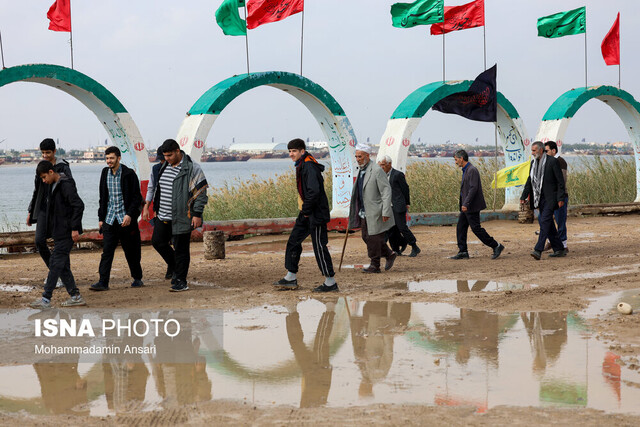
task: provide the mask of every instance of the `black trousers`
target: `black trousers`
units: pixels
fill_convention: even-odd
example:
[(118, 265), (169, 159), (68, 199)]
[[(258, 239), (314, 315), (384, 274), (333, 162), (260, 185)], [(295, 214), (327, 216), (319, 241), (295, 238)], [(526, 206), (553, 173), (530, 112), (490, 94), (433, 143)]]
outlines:
[(398, 230), (407, 243), (407, 244), (412, 246), (416, 244), (416, 238), (410, 230), (406, 222), (406, 211), (400, 213), (393, 211), (394, 216), (395, 224)]
[(49, 260), (49, 272), (42, 296), (51, 300), (53, 291), (55, 289), (58, 279), (61, 278), (70, 296), (76, 295), (80, 293), (77, 287), (72, 273), (70, 269), (70, 252), (74, 244), (70, 236), (68, 239), (54, 240), (54, 248)]
[(311, 234), (314, 253), (318, 266), (322, 274), (326, 277), (333, 277), (335, 273), (333, 267), (331, 256), (327, 247), (328, 241), (327, 227), (326, 224), (312, 226), (309, 218), (305, 218), (300, 212), (292, 230), (286, 246), (285, 259), (285, 268), (292, 273), (297, 273), (302, 250), (302, 242)]
[[(179, 234), (173, 235), (172, 230), (172, 222), (159, 220), (155, 222), (152, 238), (152, 243), (157, 252), (161, 255), (170, 270), (174, 272), (178, 280), (186, 281), (190, 260), (190, 241), (191, 233)], [(170, 246), (173, 242), (173, 248)]]
[(100, 282), (104, 285), (108, 286), (115, 251), (119, 242), (121, 243), (130, 271), (132, 278), (137, 280), (142, 279), (141, 256), (141, 242), (140, 233), (137, 221), (133, 221), (128, 227), (122, 227), (116, 220), (111, 226), (105, 222), (102, 227), (103, 239), (103, 251), (99, 267)]
[(472, 231), (482, 243), (492, 248), (496, 248), (498, 246), (498, 242), (486, 232), (486, 231), (480, 224), (480, 213), (478, 212), (471, 213), (467, 212), (460, 212), (460, 213), (457, 225), (457, 241), (459, 252), (468, 252), (467, 243), (467, 238), (468, 228), (470, 227)]
[(540, 226), (539, 238), (534, 248), (536, 251), (543, 252), (546, 240), (548, 239), (554, 251), (564, 250), (564, 246), (558, 235), (558, 234), (554, 220), (554, 211), (553, 209), (554, 205), (547, 203), (542, 195), (538, 205), (539, 211), (538, 221)]
[(362, 219), (361, 223), (362, 225), (362, 238), (367, 246), (368, 257), (370, 258), (370, 265), (375, 268), (380, 268), (380, 261), (381, 257), (387, 258), (391, 256), (393, 253), (386, 242), (386, 232), (374, 235), (369, 235), (367, 225), (366, 219)]
[(42, 211), (38, 214), (38, 219), (36, 223), (35, 242), (36, 247), (41, 257), (47, 266), (48, 268), (51, 255), (51, 252), (47, 244), (46, 229), (47, 221), (46, 216), (46, 212)]

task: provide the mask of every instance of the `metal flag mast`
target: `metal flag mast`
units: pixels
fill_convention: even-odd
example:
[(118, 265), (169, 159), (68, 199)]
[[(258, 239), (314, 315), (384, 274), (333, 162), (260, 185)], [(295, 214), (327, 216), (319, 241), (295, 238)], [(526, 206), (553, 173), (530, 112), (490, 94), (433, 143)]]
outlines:
[(5, 66), (4, 57), (2, 41), (1, 32), (0, 33), (0, 55), (2, 59), (2, 69), (3, 69), (7, 68)]
[(304, 7), (301, 13), (302, 17), (301, 18), (301, 39), (300, 58), (300, 74), (302, 77), (303, 73), (303, 50), (304, 30)]
[(250, 74), (249, 51), (248, 38), (248, 30), (247, 26), (248, 22), (248, 16), (246, 2), (245, 0), (244, 4), (245, 20), (245, 44), (246, 56), (247, 70), (247, 74)]
[(69, 33), (70, 31), (70, 44), (71, 64), (71, 69), (74, 69), (73, 52), (73, 45), (72, 30), (73, 26), (71, 16), (71, 1), (69, 1), (69, 12), (70, 28)]

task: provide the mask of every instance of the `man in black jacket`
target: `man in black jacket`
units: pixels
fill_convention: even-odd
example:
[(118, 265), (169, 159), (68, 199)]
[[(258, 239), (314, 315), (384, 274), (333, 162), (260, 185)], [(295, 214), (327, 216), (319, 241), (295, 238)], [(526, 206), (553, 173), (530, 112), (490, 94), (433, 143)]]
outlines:
[(404, 173), (392, 167), (392, 160), (389, 156), (385, 156), (377, 161), (379, 165), (387, 175), (392, 191), (392, 207), (394, 215), (396, 229), (402, 236), (408, 245), (413, 248), (408, 257), (416, 257), (421, 251), (417, 244), (415, 237), (408, 227), (406, 221), (406, 215), (409, 209), (410, 203), (410, 191)]
[(142, 278), (141, 257), (141, 241), (138, 220), (142, 204), (142, 198), (139, 181), (136, 172), (121, 163), (121, 152), (117, 147), (111, 146), (104, 151), (107, 165), (102, 171), (99, 188), (99, 207), (98, 211), (99, 225), (103, 235), (103, 251), (99, 267), (100, 280), (89, 288), (94, 291), (105, 291), (109, 289), (110, 274), (115, 250), (120, 241), (133, 279), (131, 287), (137, 288), (143, 286)]
[(281, 290), (298, 288), (297, 277), (298, 267), (302, 251), (302, 243), (311, 233), (314, 252), (318, 266), (325, 277), (324, 283), (312, 290), (316, 292), (323, 292), (338, 291), (338, 286), (334, 278), (334, 271), (330, 254), (327, 247), (328, 241), (327, 224), (330, 220), (330, 214), (328, 200), (324, 188), (324, 181), (322, 174), (324, 169), (311, 154), (306, 152), (306, 145), (302, 139), (295, 139), (288, 142), (289, 157), (295, 162), (297, 187), (300, 212), (287, 243), (285, 257), (285, 267), (288, 271), (285, 277), (273, 284)]
[[(51, 254), (46, 241), (46, 220), (38, 221), (46, 216), (47, 200), (50, 193), (50, 185), (43, 183), (42, 179), (36, 173), (34, 184), (34, 191), (28, 209), (28, 214), (26, 224), (29, 226), (36, 223), (35, 243), (37, 250), (48, 268)], [(39, 145), (42, 155), (42, 159), (51, 162), (54, 166), (54, 171), (60, 174), (72, 179), (72, 177), (68, 162), (63, 159), (56, 158), (56, 146), (54, 140), (50, 138), (46, 138)], [(58, 281), (57, 287), (63, 287), (62, 281)]]
[(538, 221), (540, 226), (539, 239), (530, 255), (540, 261), (542, 251), (544, 250), (545, 242), (548, 238), (554, 251), (549, 257), (561, 257), (566, 256), (566, 251), (558, 235), (553, 218), (554, 210), (563, 207), (566, 194), (563, 174), (556, 158), (546, 155), (543, 142), (537, 141), (532, 144), (531, 150), (532, 158), (530, 169), (530, 175), (524, 187), (520, 202), (524, 204), (528, 198), (532, 209), (539, 209)]
[(453, 259), (468, 259), (469, 257), (467, 246), (467, 232), (469, 227), (482, 243), (493, 249), (492, 259), (498, 258), (504, 249), (503, 245), (498, 243), (494, 238), (490, 236), (480, 224), (480, 211), (486, 208), (486, 204), (483, 194), (479, 172), (468, 160), (468, 153), (464, 150), (459, 150), (454, 153), (454, 160), (456, 165), (461, 168), (463, 172), (459, 199), (460, 213), (457, 225), (457, 241), (459, 252), (450, 258)]
[(31, 303), (30, 307), (43, 309), (51, 307), (51, 300), (53, 291), (59, 278), (61, 277), (70, 298), (60, 305), (66, 307), (86, 305), (77, 287), (72, 273), (70, 269), (70, 259), (69, 255), (74, 243), (82, 232), (82, 217), (84, 205), (77, 193), (75, 182), (71, 179), (55, 171), (52, 163), (48, 161), (41, 161), (38, 165), (36, 171), (44, 183), (51, 187), (51, 191), (47, 201), (46, 214), (39, 219), (46, 224), (45, 238), (52, 237), (54, 242), (54, 248), (49, 260), (49, 271), (42, 298)]

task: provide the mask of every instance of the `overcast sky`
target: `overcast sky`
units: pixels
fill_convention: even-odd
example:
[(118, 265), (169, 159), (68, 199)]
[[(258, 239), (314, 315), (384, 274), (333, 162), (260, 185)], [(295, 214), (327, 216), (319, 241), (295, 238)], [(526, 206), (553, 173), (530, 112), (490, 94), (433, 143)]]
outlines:
[[(127, 0), (89, 1), (72, 0), (74, 68), (98, 81), (118, 97), (137, 124), (148, 146), (155, 147), (168, 138), (174, 138), (188, 109), (210, 87), (234, 74), (246, 73), (245, 37), (224, 36), (215, 21), (214, 13), (222, 0)], [(421, 86), (442, 79), (442, 36), (429, 36), (429, 26), (401, 29), (391, 27), (390, 0), (305, 0), (304, 75), (324, 87), (338, 100), (350, 119), (358, 139), (368, 139), (377, 144), (394, 109), (410, 93)], [(587, 5), (588, 72), (590, 85), (618, 85), (618, 66), (605, 66), (600, 50), (600, 43), (614, 21), (617, 11), (621, 12), (622, 87), (640, 100), (639, 60), (640, 18), (638, 0), (486, 0), (486, 38), (488, 67), (498, 62), (498, 88), (519, 110), (531, 138), (550, 103), (567, 90), (584, 85), (584, 35), (553, 39), (537, 38), (536, 21), (538, 17)], [(0, 148), (35, 148), (44, 137), (58, 138), (63, 148), (81, 148), (102, 143), (108, 136), (94, 115), (75, 99), (55, 89), (32, 83), (16, 83), (0, 88), (0, 140), (5, 139)], [(208, 135), (207, 146), (217, 147), (235, 142), (285, 142), (295, 137), (322, 139), (322, 133), (310, 113), (293, 96), (265, 86), (244, 94), (226, 108)], [(6, 67), (32, 63), (47, 63), (70, 66), (69, 34), (49, 31), (46, 13), (53, 0), (0, 0), (0, 23)], [(251, 71), (299, 71), (301, 14), (249, 31)], [(493, 126), (431, 111), (427, 114), (414, 134), (414, 142), (437, 144), (447, 142), (493, 144)], [(472, 79), (483, 70), (483, 28), (479, 28), (446, 34), (446, 79)], [(604, 104), (593, 100), (576, 114), (564, 141), (628, 141), (628, 136), (616, 115)], [(446, 0), (445, 5), (451, 6), (465, 2)]]

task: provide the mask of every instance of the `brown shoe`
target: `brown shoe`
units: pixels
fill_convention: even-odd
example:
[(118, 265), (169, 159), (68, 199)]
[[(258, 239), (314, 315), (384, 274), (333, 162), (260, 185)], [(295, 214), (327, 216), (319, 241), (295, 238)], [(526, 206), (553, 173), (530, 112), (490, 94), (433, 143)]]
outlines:
[(363, 273), (381, 273), (381, 272), (380, 268), (377, 268), (370, 265), (362, 270)]
[(393, 266), (396, 259), (398, 255), (394, 252), (392, 252), (392, 253), (386, 260), (385, 267), (385, 271), (386, 271), (390, 270)]

